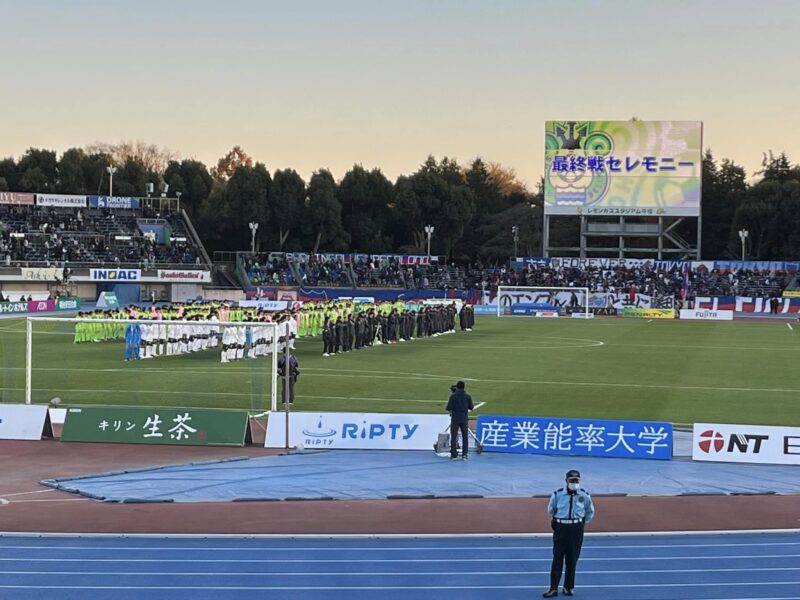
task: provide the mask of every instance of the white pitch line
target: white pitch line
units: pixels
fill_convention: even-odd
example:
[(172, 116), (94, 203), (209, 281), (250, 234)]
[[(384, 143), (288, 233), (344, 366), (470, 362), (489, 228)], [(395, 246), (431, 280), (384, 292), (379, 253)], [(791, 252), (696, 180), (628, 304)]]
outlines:
[(476, 410), (480, 408), (481, 407), (487, 403), (485, 402), (480, 402), (474, 406), (474, 410)]
[(41, 489), (32, 491), (24, 492), (20, 492), (4, 494), (0, 493), (0, 497), (5, 498), (24, 495), (44, 493), (58, 491), (49, 487), (48, 489)]
[(793, 328), (791, 324), (787, 322), (786, 324), (789, 329), (793, 331)]

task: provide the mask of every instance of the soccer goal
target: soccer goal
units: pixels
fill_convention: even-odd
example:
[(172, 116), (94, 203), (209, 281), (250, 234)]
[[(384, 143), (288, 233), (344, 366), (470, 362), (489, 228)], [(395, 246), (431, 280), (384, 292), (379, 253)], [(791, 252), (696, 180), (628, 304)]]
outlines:
[(547, 287), (525, 286), (499, 286), (495, 300), (497, 307), (497, 316), (558, 316), (561, 312), (570, 311), (585, 316), (589, 314), (589, 290), (585, 287)]
[(19, 350), (24, 350), (24, 402), (51, 402), (55, 397), (65, 404), (97, 403), (188, 407), (241, 408), (257, 412), (277, 409), (278, 383), (278, 359), (287, 342), (292, 346), (290, 328), (286, 323), (197, 320), (132, 320), (53, 317), (27, 317), (24, 346), (19, 343)]

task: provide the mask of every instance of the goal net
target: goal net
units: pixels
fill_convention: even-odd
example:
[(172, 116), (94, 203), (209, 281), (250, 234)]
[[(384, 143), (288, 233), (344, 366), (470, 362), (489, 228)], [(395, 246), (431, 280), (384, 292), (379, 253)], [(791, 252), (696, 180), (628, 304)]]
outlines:
[(576, 313), (583, 316), (589, 315), (589, 292), (587, 287), (546, 287), (524, 286), (499, 286), (495, 300), (497, 307), (497, 316), (557, 316), (568, 313)]
[(48, 403), (57, 397), (62, 404), (113, 404), (247, 409), (254, 413), (276, 409), (278, 392), (278, 358), (288, 339), (290, 348), (294, 345), (290, 326), (270, 322), (228, 322), (208, 320), (135, 320), (47, 317), (30, 317), (23, 323), (15, 344), (14, 372), (23, 374), (14, 387), (22, 390), (15, 402)]

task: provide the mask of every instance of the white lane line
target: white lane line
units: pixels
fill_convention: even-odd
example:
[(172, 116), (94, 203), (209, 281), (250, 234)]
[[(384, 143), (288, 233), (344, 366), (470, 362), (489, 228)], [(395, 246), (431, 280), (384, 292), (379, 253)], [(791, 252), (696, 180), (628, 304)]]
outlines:
[[(79, 586), (57, 585), (48, 586), (42, 585), (0, 585), (0, 589), (38, 589), (101, 590), (224, 590), (237, 591), (241, 590), (268, 591), (333, 591), (345, 590), (349, 591), (374, 590), (471, 590), (541, 589), (541, 585), (478, 585), (456, 586), (312, 586), (119, 586)], [(730, 586), (759, 586), (798, 585), (799, 581), (787, 582), (754, 582), (732, 583), (646, 583), (647, 587), (695, 587)], [(703, 598), (703, 600), (797, 600), (797, 596), (766, 598), (762, 596), (749, 598), (732, 597), (728, 596), (721, 598)], [(643, 584), (594, 584), (585, 588), (641, 588)]]
[(55, 489), (50, 488), (46, 489), (41, 489), (32, 491), (24, 492), (20, 492), (4, 494), (0, 493), (0, 497), (5, 498), (24, 495), (33, 494), (52, 492), (56, 491)]
[[(34, 558), (0, 557), (0, 562), (82, 562), (110, 563), (121, 562), (150, 563), (156, 562), (175, 563), (197, 562), (202, 563), (246, 563), (269, 564), (295, 564), (318, 563), (332, 564), (345, 563), (437, 563), (460, 562), (539, 562), (552, 563), (552, 556), (540, 558), (499, 557), (483, 558), (460, 558), (406, 559), (402, 558), (390, 559), (356, 559), (352, 558), (334, 559), (278, 559), (274, 558), (264, 559), (210, 559), (130, 558), (76, 558), (72, 557)], [(666, 559), (673, 560), (745, 560), (775, 558), (798, 558), (800, 554), (773, 554), (771, 555), (701, 556), (666, 557), (662, 556), (640, 557), (582, 557), (581, 561), (662, 561)]]
[(786, 324), (789, 329), (793, 331), (793, 328), (791, 324), (787, 322)]
[[(515, 550), (529, 551), (533, 550), (552, 551), (552, 544), (538, 546), (524, 545), (500, 545), (478, 546), (469, 545), (459, 546), (455, 545), (433, 546), (394, 546), (390, 547), (376, 546), (266, 546), (260, 545), (240, 546), (116, 546), (60, 545), (56, 546), (36, 545), (0, 545), (0, 549), (64, 550), (77, 551), (83, 550), (90, 551), (100, 550), (129, 551), (162, 551), (166, 552), (181, 551), (221, 552), (228, 551), (244, 552), (261, 551), (290, 552), (342, 552), (346, 551), (361, 552), (392, 551), (407, 551), (417, 553), (421, 551), (440, 551), (453, 550), (460, 551), (479, 550), (496, 551)], [(758, 542), (756, 543), (711, 544), (664, 544), (642, 545), (602, 545), (592, 544), (587, 550), (606, 549), (678, 548), (698, 548), (776, 546), (800, 546), (800, 542)]]
[[(457, 546), (453, 545), (441, 546), (410, 546), (392, 547), (370, 546), (363, 547), (349, 546), (305, 546), (301, 547), (271, 546), (170, 546), (166, 547), (156, 546), (80, 546), (0, 545), (0, 549), (27, 549), (47, 551), (47, 550), (94, 551), (98, 549), (120, 551), (197, 551), (210, 552), (233, 551), (250, 552), (254, 550), (284, 552), (282, 551), (313, 552), (328, 551), (332, 552), (355, 551), (366, 551), (370, 552), (381, 551), (408, 551), (416, 553), (429, 550), (437, 551), (452, 550), (462, 551), (475, 550), (499, 551), (504, 550), (520, 550), (524, 551), (539, 550), (551, 552), (552, 545), (532, 546), (528, 545), (518, 546)], [(685, 544), (643, 545), (598, 545), (592, 544), (589, 550), (602, 549), (682, 548), (697, 548), (771, 546), (796, 546), (800, 543), (790, 542), (766, 542), (749, 544)]]
[(485, 402), (480, 402), (474, 406), (474, 410), (476, 410), (485, 405), (487, 403)]
[[(398, 571), (382, 572), (369, 571), (363, 572), (332, 572), (328, 571), (318, 572), (279, 572), (271, 571), (267, 573), (260, 571), (245, 572), (237, 571), (198, 571), (194, 572), (188, 571), (177, 572), (173, 571), (54, 571), (50, 570), (32, 571), (0, 570), (0, 574), (31, 575), (66, 575), (153, 576), (255, 576), (259, 577), (272, 576), (295, 576), (299, 577), (312, 576), (322, 577), (333, 576), (341, 577), (354, 576), (420, 576), (443, 575), (464, 575), (464, 571), (412, 571), (402, 572)], [(648, 574), (671, 573), (685, 573), (771, 571), (800, 571), (800, 568), (790, 567), (779, 567), (775, 568), (709, 569), (698, 569), (682, 570), (678, 569), (662, 570), (616, 570), (582, 571), (583, 574), (622, 574), (635, 573)], [(470, 570), (469, 575), (530, 575), (529, 570), (509, 571), (482, 571)], [(594, 587), (589, 584), (584, 587)]]
[(46, 499), (19, 500), (8, 501), (8, 503), (18, 504), (25, 503), (30, 503), (53, 502), (70, 502), (85, 501), (90, 500), (90, 498), (83, 498), (68, 498)]

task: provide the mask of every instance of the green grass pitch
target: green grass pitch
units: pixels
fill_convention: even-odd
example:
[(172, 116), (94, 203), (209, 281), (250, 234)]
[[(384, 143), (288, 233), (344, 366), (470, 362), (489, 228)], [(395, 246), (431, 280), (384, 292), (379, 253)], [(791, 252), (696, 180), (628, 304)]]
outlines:
[[(797, 329), (782, 323), (744, 322), (726, 323), (617, 319), (585, 320), (479, 317), (474, 331), (375, 347), (331, 357), (321, 357), (321, 339), (298, 339), (297, 354), (301, 367), (295, 410), (443, 413), (451, 383), (463, 378), (478, 407), (475, 414), (494, 414), (664, 420), (679, 423), (700, 422), (800, 425), (800, 346)], [(33, 362), (33, 402), (42, 403), (58, 395), (64, 404), (122, 404), (164, 406), (247, 408), (254, 411), (268, 409), (269, 361), (262, 359), (220, 364), (216, 351), (127, 363), (123, 361), (124, 342), (74, 344), (69, 324), (40, 322), (34, 327)], [(25, 320), (0, 320), (0, 397), (4, 403), (24, 401)]]

